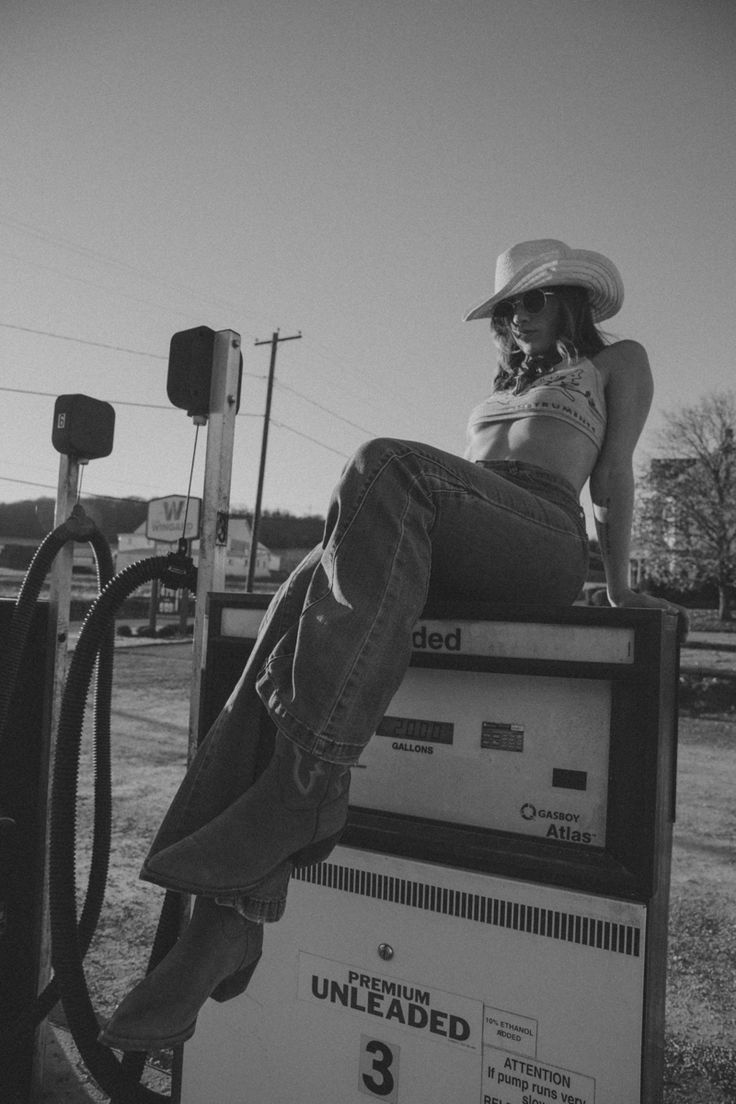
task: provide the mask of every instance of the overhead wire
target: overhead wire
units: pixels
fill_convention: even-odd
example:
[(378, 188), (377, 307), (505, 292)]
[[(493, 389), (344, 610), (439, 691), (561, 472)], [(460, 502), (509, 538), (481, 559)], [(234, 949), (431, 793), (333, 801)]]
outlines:
[(335, 411), (316, 401), (305, 395), (300, 391), (289, 385), (284, 383), (277, 378), (274, 382), (278, 388), (288, 391), (296, 395), (304, 401), (317, 408), (329, 414), (339, 420), (352, 427), (370, 435), (375, 435), (373, 431), (350, 420), (339, 414)]
[(146, 351), (133, 349), (116, 345), (89, 340), (53, 332), (0, 321), (0, 327), (37, 335), (45, 336), (57, 339), (130, 354), (154, 359), (167, 360), (167, 356)]
[[(42, 482), (0, 475), (0, 481), (51, 490), (56, 492), (59, 486)], [(144, 496), (132, 495), (123, 496), (97, 493), (85, 490), (84, 497), (87, 498), (106, 499), (123, 502), (140, 499), (141, 501), (145, 501)]]
[[(243, 314), (242, 306), (218, 297), (203, 296), (201, 292), (186, 285), (164, 279), (140, 267), (110, 256), (102, 252), (78, 244), (22, 221), (3, 215), (0, 222), (19, 230), (36, 238), (46, 244), (51, 244), (84, 257), (98, 261), (180, 293), (185, 292), (201, 302), (217, 305)], [(24, 263), (38, 264), (38, 262), (24, 261)], [(70, 275), (69, 279), (82, 279)], [(245, 317), (255, 317), (246, 313)], [(116, 291), (115, 294), (124, 294)]]
[[(139, 267), (109, 256), (99, 251), (72, 242), (20, 220), (0, 215), (0, 221), (46, 243), (57, 245), (81, 256), (91, 258), (174, 290), (192, 295), (204, 302), (213, 302), (241, 312), (241, 307), (227, 301), (212, 297), (205, 297), (194, 289), (182, 284), (165, 280)], [(162, 355), (76, 338), (47, 331), (0, 322), (3, 327), (81, 343), (97, 347), (158, 359), (166, 359)], [(375, 435), (375, 431), (367, 429), (345, 418), (329, 408), (292, 389), (301, 398), (334, 417), (369, 435)], [(77, 281), (87, 283), (99, 288), (99, 284), (64, 272), (55, 268), (22, 258), (12, 258), (43, 268)], [(168, 310), (174, 309), (139, 297), (125, 296), (146, 305)], [(318, 343), (323, 358), (337, 364), (334, 354)], [(114, 295), (126, 295), (115, 288)], [(289, 388), (277, 380), (277, 385)], [(105, 292), (111, 289), (101, 288)], [(343, 389), (349, 394), (349, 389)]]
[[(100, 252), (71, 242), (15, 219), (0, 215), (0, 221), (33, 236), (47, 244), (57, 245), (80, 256), (93, 259), (180, 292), (184, 292), (206, 301), (224, 303), (224, 300), (205, 299), (197, 291), (184, 285), (165, 281), (158, 277), (124, 261), (111, 258)], [(165, 355), (31, 327), (0, 321), (0, 327), (22, 332), (157, 360), (168, 360)], [(370, 436), (375, 435), (373, 431), (343, 416), (333, 409), (311, 398), (292, 386), (276, 379), (277, 386), (353, 429)], [(340, 457), (347, 458), (346, 453), (287, 423), (271, 417), (272, 425), (303, 438)], [(104, 291), (110, 291), (98, 284), (39, 263), (21, 258), (13, 258), (51, 271), (76, 281), (90, 283)], [(165, 404), (147, 403), (128, 400), (117, 400), (114, 405), (156, 409), (173, 409)], [(56, 397), (53, 393), (21, 388), (0, 387), (0, 391), (49, 397)], [(258, 418), (264, 415), (248, 412), (238, 412), (241, 417)], [(245, 372), (247, 378), (266, 379), (263, 375)], [(137, 298), (139, 302), (161, 309), (161, 305)], [(228, 303), (229, 308), (241, 310)], [(126, 295), (116, 290), (114, 294)], [(20, 483), (20, 480), (6, 480)]]
[[(178, 413), (177, 408), (169, 404), (146, 403), (129, 400), (111, 399), (110, 403), (114, 406), (126, 406), (150, 409), (164, 410)], [(54, 398), (58, 398), (58, 392), (50, 392), (31, 389), (26, 389), (0, 386), (0, 392), (4, 392)], [(240, 411), (238, 417), (260, 418), (262, 414)], [(258, 376), (254, 378), (266, 378)]]
[[(0, 321), (0, 328), (6, 328), (28, 333), (54, 338), (71, 342), (144, 357), (168, 361), (168, 355), (153, 353), (149, 351), (132, 349), (130, 348), (57, 333), (41, 329), (22, 326)], [(243, 375), (249, 378), (258, 379), (266, 379), (267, 375), (259, 373), (252, 373), (243, 371)]]
[(97, 281), (74, 275), (54, 266), (45, 264), (15, 255), (1, 250), (0, 255), (20, 263), (24, 264), (50, 272), (65, 279), (91, 287), (97, 290), (153, 309), (158, 312), (163, 311), (182, 317), (189, 317), (192, 312), (186, 312), (166, 304), (161, 304), (149, 299), (128, 293), (116, 288), (105, 287)]
[(329, 451), (347, 459), (349, 455), (313, 437), (284, 423), (278, 421), (272, 417), (271, 424), (278, 427), (286, 430), (294, 434), (310, 441)]

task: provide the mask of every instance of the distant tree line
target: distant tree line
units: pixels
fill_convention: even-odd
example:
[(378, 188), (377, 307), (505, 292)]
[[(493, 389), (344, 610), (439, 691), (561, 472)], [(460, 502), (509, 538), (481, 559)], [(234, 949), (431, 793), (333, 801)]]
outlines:
[[(260, 524), (259, 539), (262, 544), (274, 548), (292, 548), (311, 547), (321, 540), (324, 526), (324, 518), (317, 515), (300, 517), (281, 510), (263, 512)], [(39, 499), (0, 504), (0, 544), (13, 538), (42, 540), (53, 528), (55, 503), (54, 498), (44, 497)], [(82, 498), (84, 510), (95, 522), (108, 541), (116, 541), (119, 533), (133, 533), (147, 518), (148, 501), (136, 497), (124, 498)], [(244, 511), (250, 521), (251, 515)]]
[[(264, 511), (260, 520), (258, 540), (262, 544), (271, 549), (310, 548), (322, 541), (325, 519), (317, 514), (300, 517), (278, 510), (276, 511)], [(247, 514), (248, 520), (252, 521), (252, 516)]]
[[(54, 527), (55, 500), (49, 496), (32, 500), (24, 500), (17, 502), (0, 504), (0, 541), (13, 537), (43, 539)], [(100, 530), (109, 541), (116, 540), (120, 532), (134, 532), (147, 516), (147, 501), (136, 497), (124, 498), (82, 497), (82, 504), (85, 511), (95, 522)]]

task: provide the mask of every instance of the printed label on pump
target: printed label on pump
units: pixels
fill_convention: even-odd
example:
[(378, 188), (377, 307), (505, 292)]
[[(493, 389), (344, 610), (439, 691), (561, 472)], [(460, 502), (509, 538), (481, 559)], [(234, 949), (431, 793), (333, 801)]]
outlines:
[(536, 1055), (538, 1026), (537, 1020), (486, 1005), (484, 1009), (483, 1035), (484, 1047), (493, 1046), (515, 1053), (532, 1057)]
[(361, 1035), (358, 1087), (358, 1091), (370, 1097), (393, 1104), (398, 1103), (400, 1047), (395, 1044), (366, 1035)]
[(487, 1046), (484, 1051), (483, 1085), (481, 1095), (481, 1104), (548, 1104), (551, 1100), (558, 1104), (595, 1104), (596, 1079), (575, 1071), (564, 1069), (536, 1059), (514, 1056)]
[(422, 620), (415, 625), (412, 640), (414, 652), (457, 655), (494, 656), (555, 661), (574, 661), (608, 663), (628, 665), (634, 663), (634, 630), (629, 627), (566, 625), (562, 633), (558, 624), (490, 621), (446, 621)]
[(398, 1027), (412, 1033), (420, 1033), (424, 1039), (480, 1051), (482, 1040), (482, 1005), (479, 1001), (389, 976), (365, 972), (348, 964), (320, 958), (302, 952), (299, 961), (298, 997), (302, 1000), (320, 1004), (327, 1009), (370, 1018), (376, 1028), (381, 1020), (387, 1027)]

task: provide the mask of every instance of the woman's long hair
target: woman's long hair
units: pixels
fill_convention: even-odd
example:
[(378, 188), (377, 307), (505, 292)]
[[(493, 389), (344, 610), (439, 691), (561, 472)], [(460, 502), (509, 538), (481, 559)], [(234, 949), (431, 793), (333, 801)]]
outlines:
[[(560, 304), (560, 323), (556, 346), (557, 352), (562, 359), (575, 359), (592, 356), (605, 347), (606, 342), (593, 321), (587, 292), (584, 288), (570, 285), (560, 285), (549, 289), (554, 291)], [(524, 358), (524, 353), (517, 346), (512, 336), (509, 324), (492, 318), (491, 329), (497, 349), (497, 373), (494, 379), (494, 390), (506, 390), (515, 387)]]

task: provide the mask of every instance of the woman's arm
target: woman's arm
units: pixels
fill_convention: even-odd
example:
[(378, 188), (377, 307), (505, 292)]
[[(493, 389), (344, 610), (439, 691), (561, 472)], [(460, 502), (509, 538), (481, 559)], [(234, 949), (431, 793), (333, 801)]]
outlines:
[(595, 521), (606, 577), (608, 598), (613, 606), (648, 606), (667, 609), (684, 619), (683, 611), (672, 603), (633, 591), (629, 582), (630, 544), (634, 502), (633, 454), (651, 406), (653, 387), (650, 367), (645, 349), (635, 341), (621, 341), (606, 348), (595, 357), (595, 363), (606, 375), (607, 427), (603, 448), (589, 480)]
[(633, 512), (634, 492), (633, 453), (651, 406), (653, 387), (648, 358), (644, 348), (634, 341), (622, 341), (606, 348), (594, 360), (606, 375), (607, 428), (604, 444), (590, 479), (590, 489), (597, 533), (605, 570), (609, 601), (614, 605), (624, 604), (630, 596), (629, 575), (630, 538)]

